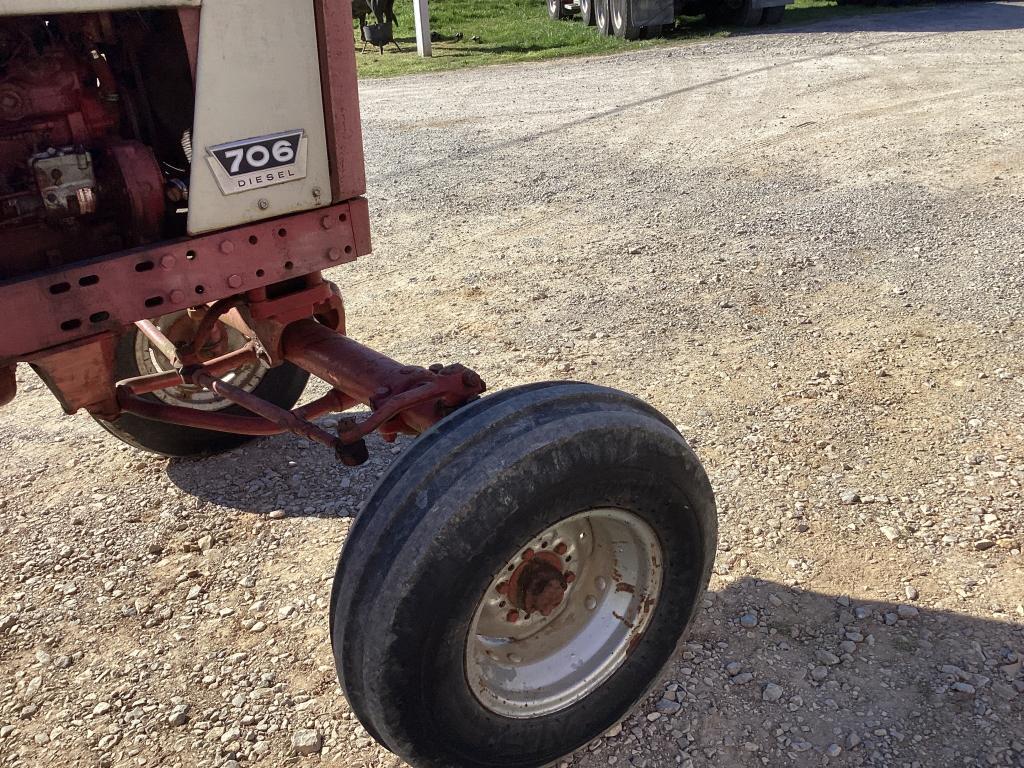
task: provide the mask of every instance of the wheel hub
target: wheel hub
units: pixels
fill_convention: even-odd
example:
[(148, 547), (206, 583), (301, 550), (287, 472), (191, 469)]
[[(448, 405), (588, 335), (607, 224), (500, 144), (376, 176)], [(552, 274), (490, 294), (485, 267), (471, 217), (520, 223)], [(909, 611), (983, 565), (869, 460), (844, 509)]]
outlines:
[(528, 614), (538, 613), (547, 618), (562, 602), (568, 585), (571, 572), (566, 572), (560, 556), (547, 552), (535, 553), (530, 550), (523, 555), (524, 560), (513, 573), (509, 580), (507, 592), (513, 604)]
[(660, 543), (653, 529), (635, 513), (602, 507), (561, 520), (525, 543), (492, 579), (471, 622), (466, 649), (466, 673), (474, 694), (487, 709), (509, 718), (535, 717), (566, 708), (600, 687), (625, 661), (648, 626), (656, 606), (661, 587), (663, 558)]

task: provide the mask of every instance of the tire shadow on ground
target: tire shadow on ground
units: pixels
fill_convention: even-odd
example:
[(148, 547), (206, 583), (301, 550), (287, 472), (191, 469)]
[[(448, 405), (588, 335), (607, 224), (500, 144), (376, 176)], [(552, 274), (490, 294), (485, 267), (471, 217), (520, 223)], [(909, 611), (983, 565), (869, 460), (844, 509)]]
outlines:
[[(698, 765), (759, 765), (822, 766), (834, 744), (845, 754), (838, 764), (957, 766), (968, 765), (1019, 765), (1024, 719), (1024, 624), (1012, 617), (985, 619), (947, 610), (815, 592), (770, 581), (743, 578), (708, 594), (704, 607), (658, 688), (629, 717), (623, 733), (646, 731), (638, 746), (648, 755), (689, 753)], [(580, 767), (607, 766), (615, 753), (627, 761), (637, 741), (607, 741), (601, 749), (580, 751)], [(674, 710), (672, 705), (657, 707), (664, 692), (673, 688), (680, 708), (651, 727), (646, 712)], [(756, 616), (754, 628), (741, 626), (740, 617)], [(717, 753), (705, 764), (708, 749)]]
[[(386, 469), (411, 439), (400, 437), (392, 446), (373, 434), (367, 440), (370, 459), (359, 467), (343, 466), (330, 449), (293, 435), (286, 434), (256, 440), (228, 453), (199, 459), (173, 460), (167, 466), (167, 477), (181, 490), (205, 502), (225, 508), (263, 515), (282, 509), (288, 516), (349, 517), (354, 515)], [(328, 417), (319, 421), (320, 425), (331, 431), (336, 423)]]

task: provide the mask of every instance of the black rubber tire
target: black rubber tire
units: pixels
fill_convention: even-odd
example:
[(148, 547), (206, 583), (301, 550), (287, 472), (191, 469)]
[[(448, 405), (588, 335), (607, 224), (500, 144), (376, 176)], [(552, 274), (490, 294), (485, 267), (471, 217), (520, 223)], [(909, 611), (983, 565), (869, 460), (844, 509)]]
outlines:
[(785, 6), (772, 6), (764, 9), (763, 18), (763, 23), (769, 25), (778, 25), (783, 19), (785, 10)]
[[(119, 440), (141, 450), (169, 457), (190, 457), (220, 453), (237, 447), (256, 438), (251, 436), (205, 430), (154, 421), (125, 413), (115, 421), (95, 420), (107, 431)], [(268, 371), (252, 393), (288, 410), (297, 403), (305, 388), (309, 377), (308, 373), (287, 362)], [(115, 355), (115, 376), (117, 380), (139, 376), (140, 372), (135, 358), (134, 347), (137, 331), (134, 327), (119, 339)], [(252, 415), (240, 406), (231, 406), (219, 412), (229, 414)], [(153, 394), (142, 396), (152, 402), (160, 402)]]
[(718, 0), (711, 13), (712, 20), (717, 24), (751, 27), (761, 25), (764, 10), (759, 7), (753, 7), (751, 0)]
[(579, 4), (580, 8), (580, 20), (587, 26), (593, 26), (596, 24), (594, 11), (595, 7), (595, 0), (580, 0)]
[(636, 40), (640, 37), (641, 29), (633, 24), (632, 13), (632, 0), (610, 0), (609, 5), (611, 16), (612, 33), (618, 38), (628, 40)]
[(562, 0), (547, 0), (548, 14), (552, 20), (558, 20), (566, 17), (569, 15), (562, 4)]
[(593, 0), (594, 4), (594, 9), (595, 25), (601, 34), (607, 36), (611, 35), (612, 31), (610, 5), (610, 0)]
[[(657, 679), (696, 612), (711, 571), (718, 537), (713, 492), (699, 461), (673, 426), (653, 408), (622, 392), (586, 384), (553, 382), (511, 389), (476, 401), (451, 415), (419, 438), (384, 475), (354, 524), (339, 560), (331, 600), (331, 637), (338, 675), (350, 706), (369, 733), (415, 768), (525, 768), (544, 765), (583, 745), (620, 720)], [(536, 718), (504, 718), (483, 707), (470, 690), (464, 668), (465, 646), (473, 611), (493, 576), (526, 541), (556, 521), (600, 505), (626, 509), (644, 518), (658, 534), (663, 551), (663, 585), (648, 628), (621, 666), (599, 689), (565, 709)]]

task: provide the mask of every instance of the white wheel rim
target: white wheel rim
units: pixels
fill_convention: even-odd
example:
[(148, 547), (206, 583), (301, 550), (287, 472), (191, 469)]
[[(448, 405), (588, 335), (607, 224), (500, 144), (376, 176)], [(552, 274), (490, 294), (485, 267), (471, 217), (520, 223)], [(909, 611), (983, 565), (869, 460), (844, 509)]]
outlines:
[[(662, 581), (662, 549), (655, 531), (635, 513), (613, 508), (598, 508), (574, 515), (548, 528), (519, 548), (516, 555), (493, 577), (475, 612), (467, 640), (465, 658), (467, 678), (478, 701), (489, 711), (511, 718), (534, 718), (562, 710), (592, 694), (620, 668), (647, 628), (656, 608)], [(556, 605), (544, 604), (550, 614), (524, 608), (532, 601), (523, 597), (524, 587), (548, 586), (542, 599), (535, 590), (533, 601), (552, 602), (560, 584), (565, 592)]]
[[(218, 411), (231, 406), (231, 402), (202, 387), (182, 385), (152, 392), (156, 398), (167, 404), (205, 411)], [(137, 367), (142, 375), (164, 372), (174, 370), (168, 359), (152, 345), (143, 333), (135, 333), (134, 354)], [(258, 361), (243, 366), (225, 375), (220, 379), (251, 393), (263, 379), (269, 369), (265, 364)], [(221, 331), (226, 334), (228, 351), (233, 351), (242, 347), (248, 340), (236, 330), (221, 323)], [(162, 316), (154, 322), (165, 334), (185, 313), (177, 312)]]

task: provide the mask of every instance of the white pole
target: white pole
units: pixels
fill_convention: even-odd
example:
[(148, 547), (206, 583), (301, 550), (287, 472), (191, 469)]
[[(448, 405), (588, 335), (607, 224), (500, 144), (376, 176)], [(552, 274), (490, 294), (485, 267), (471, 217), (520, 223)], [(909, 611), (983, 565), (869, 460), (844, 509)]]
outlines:
[(418, 54), (422, 57), (432, 57), (431, 44), (431, 38), (429, 17), (428, 0), (414, 0), (414, 11)]

